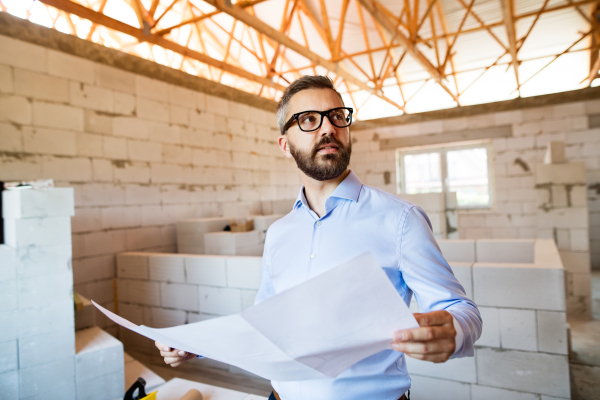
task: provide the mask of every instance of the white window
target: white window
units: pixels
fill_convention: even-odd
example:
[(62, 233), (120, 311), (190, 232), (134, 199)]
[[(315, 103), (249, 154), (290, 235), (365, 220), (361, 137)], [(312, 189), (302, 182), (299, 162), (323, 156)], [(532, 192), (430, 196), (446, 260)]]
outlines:
[(429, 146), (398, 149), (396, 154), (397, 164), (397, 189), (399, 194), (404, 193), (408, 194), (438, 192), (457, 192), (458, 207), (462, 209), (471, 209), (492, 208), (494, 204), (492, 146), (490, 142), (478, 142), (474, 143), (441, 146)]

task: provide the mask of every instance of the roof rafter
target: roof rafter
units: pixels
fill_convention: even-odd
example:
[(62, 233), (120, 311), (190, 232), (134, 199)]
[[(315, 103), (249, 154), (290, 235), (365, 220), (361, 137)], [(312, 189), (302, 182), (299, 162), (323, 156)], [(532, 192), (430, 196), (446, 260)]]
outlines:
[(357, 0), (373, 17), (394, 39), (395, 37), (405, 49), (430, 75), (454, 100), (458, 102), (458, 97), (448, 88), (444, 82), (441, 74), (422, 53), (420, 53), (413, 42), (403, 34), (395, 24), (385, 14), (382, 10), (382, 6), (375, 0)]
[(501, 0), (501, 6), (504, 18), (504, 23), (509, 44), (509, 51), (512, 59), (511, 64), (513, 68), (519, 97), (521, 97), (519, 74), (519, 63), (517, 57), (518, 48), (517, 47), (516, 33), (514, 17), (514, 5), (513, 0)]
[(286, 89), (283, 86), (275, 83), (269, 79), (251, 73), (242, 68), (237, 67), (215, 59), (209, 56), (190, 49), (174, 42), (167, 40), (160, 36), (154, 35), (145, 36), (144, 31), (119, 21), (69, 0), (38, 0), (41, 2), (56, 8), (100, 24), (119, 32), (132, 36), (143, 42), (154, 44), (175, 52), (186, 57), (197, 60), (206, 64), (247, 79), (251, 81), (271, 87), (282, 91)]

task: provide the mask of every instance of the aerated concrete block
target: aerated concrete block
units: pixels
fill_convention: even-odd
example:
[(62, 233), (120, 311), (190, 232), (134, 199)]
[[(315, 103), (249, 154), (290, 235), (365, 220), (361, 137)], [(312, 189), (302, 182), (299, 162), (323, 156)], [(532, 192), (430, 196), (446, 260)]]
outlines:
[(186, 256), (184, 260), (186, 275), (186, 282), (196, 284), (210, 286), (216, 286), (223, 287), (227, 286), (226, 273), (226, 258), (221, 256), (200, 255), (198, 256)]
[(536, 165), (535, 178), (535, 185), (546, 184), (567, 184), (586, 183), (586, 170), (585, 163), (581, 162), (573, 162), (575, 163), (553, 164), (540, 164)]
[(0, 244), (0, 281), (11, 280), (16, 279), (16, 264), (15, 249), (7, 245)]
[(163, 328), (175, 326), (182, 325), (186, 323), (186, 312), (182, 310), (167, 309), (161, 308), (152, 307), (147, 309), (150, 314), (151, 326), (157, 328)]
[(124, 371), (120, 371), (86, 380), (77, 381), (77, 400), (111, 400), (120, 399), (123, 395), (125, 391), (124, 380)]
[(424, 361), (409, 357), (405, 357), (408, 370), (411, 376), (416, 375), (425, 376), (435, 378), (441, 378), (446, 380), (470, 383), (477, 383), (477, 378), (475, 357), (470, 357), (458, 358), (449, 360), (444, 363), (435, 364), (429, 361)]
[(401, 194), (397, 196), (412, 203), (422, 208), (428, 215), (431, 213), (442, 213), (446, 209), (445, 202), (445, 193), (419, 193), (417, 194)]
[(124, 393), (123, 382), (124, 365), (123, 350), (123, 346), (121, 342), (106, 332), (97, 327), (87, 329), (76, 332), (75, 338), (76, 362), (76, 378), (78, 385), (83, 382), (87, 382), (115, 373), (121, 373), (121, 385), (117, 385)]
[(5, 243), (10, 246), (17, 249), (33, 245), (38, 246), (55, 246), (70, 245), (71, 240), (70, 217), (53, 217), (49, 218), (11, 219), (5, 220)]
[(20, 308), (34, 307), (40, 305), (47, 305), (62, 302), (73, 299), (72, 291), (73, 289), (72, 272), (67, 273), (45, 276), (21, 278), (18, 279), (18, 300)]
[(221, 288), (205, 287), (199, 286), (199, 304), (200, 312), (203, 313), (219, 315), (228, 315), (237, 313), (242, 311), (242, 307), (241, 290), (229, 288)]
[(41, 189), (11, 190), (3, 191), (2, 214), (4, 219), (48, 218), (49, 217), (69, 217), (74, 215), (74, 192), (73, 188), (58, 188)]
[(16, 320), (19, 334), (19, 338), (22, 338), (60, 330), (69, 327), (74, 330), (74, 313), (73, 300), (70, 299), (62, 302), (46, 305), (40, 305), (24, 309), (20, 309), (16, 315)]
[(117, 279), (117, 292), (119, 301), (143, 305), (154, 306), (160, 306), (161, 303), (160, 298), (160, 293), (159, 282), (141, 281), (125, 279)]
[(262, 257), (229, 257), (226, 259), (227, 271), (227, 286), (232, 288), (251, 289), (258, 290), (260, 285), (262, 264)]
[(510, 349), (532, 351), (538, 351), (537, 338), (537, 331), (536, 314), (534, 310), (500, 309), (501, 345), (503, 349)]
[(486, 307), (482, 307), (478, 307), (482, 320), (485, 321), (482, 328), (482, 333), (479, 339), (475, 344), (477, 346), (493, 347), (498, 348), (500, 347), (500, 316), (498, 308)]
[(155, 281), (168, 282), (185, 282), (184, 261), (182, 256), (174, 254), (151, 254), (148, 259), (149, 263), (150, 279)]
[(480, 306), (535, 309), (555, 311), (565, 311), (564, 290), (564, 273), (562, 269), (545, 269), (537, 267), (529, 267), (524, 264), (497, 264), (475, 263), (473, 271), (474, 301)]
[(0, 398), (11, 399), (19, 399), (19, 371), (15, 370), (10, 372), (0, 374)]
[(531, 393), (527, 393), (495, 388), (487, 386), (471, 385), (471, 400), (504, 400), (508, 399), (515, 400), (539, 400), (539, 396)]
[(17, 275), (20, 277), (38, 277), (66, 273), (72, 274), (72, 252), (70, 243), (58, 246), (40, 246), (32, 245), (20, 248), (16, 252), (16, 263)]
[(568, 355), (567, 330), (566, 316), (564, 312), (537, 311), (538, 343), (540, 353), (542, 352)]
[(480, 239), (476, 241), (476, 261), (479, 263), (491, 262), (492, 263), (534, 263), (534, 256), (535, 240), (531, 239)]
[(244, 310), (254, 305), (255, 301), (258, 291), (256, 290), (243, 290), (242, 293), (242, 309)]
[(0, 325), (3, 329), (0, 329), (0, 342), (5, 342), (13, 340), (18, 338), (18, 331), (17, 316), (18, 310), (12, 310), (8, 311), (0, 311)]
[(560, 397), (570, 398), (569, 365), (567, 356), (509, 350), (485, 348), (476, 349), (478, 383), (483, 385)]
[[(2, 352), (0, 352), (0, 377), (7, 372), (17, 370), (19, 367), (19, 356), (18, 351), (17, 340), (9, 340), (11, 341), (1, 342), (0, 345), (2, 349)], [(1, 388), (1, 382), (0, 385)]]
[(579, 207), (577, 208), (560, 208), (543, 211), (538, 212), (538, 229), (556, 228), (569, 229), (587, 229), (589, 224), (587, 207)]
[(272, 215), (254, 216), (250, 217), (254, 220), (254, 229), (258, 231), (265, 231), (275, 222), (285, 216), (281, 214), (275, 214), (277, 215)]
[(544, 164), (554, 164), (563, 163), (566, 161), (565, 150), (565, 142), (559, 141), (550, 141), (547, 146), (546, 152), (544, 156)]
[(13, 279), (14, 280), (0, 281), (0, 312), (14, 310), (18, 309), (17, 280)]
[(117, 277), (121, 278), (144, 279), (149, 279), (148, 253), (122, 253), (117, 255)]
[(411, 398), (422, 400), (456, 399), (470, 399), (470, 385), (463, 383), (415, 375), (411, 375)]
[(475, 256), (475, 240), (438, 240), (438, 245), (445, 259), (449, 262), (459, 262), (472, 263), (476, 261)]
[(19, 368), (27, 368), (47, 363), (69, 356), (75, 356), (75, 333), (69, 326), (68, 328), (53, 332), (19, 339)]
[[(19, 390), (21, 398), (28, 398), (33, 397), (44, 398), (52, 398), (68, 400), (74, 400), (76, 396), (75, 391), (75, 359), (72, 355), (62, 359), (44, 364), (19, 370)], [(52, 393), (51, 397), (48, 393)]]
[(466, 295), (469, 299), (473, 299), (472, 280), (472, 263), (450, 262), (449, 264), (455, 276), (459, 282), (463, 286)]
[(169, 308), (173, 308), (178, 310), (199, 311), (198, 298), (198, 286), (191, 284), (169, 283), (162, 282), (160, 287), (161, 293), (161, 299), (162, 307)]

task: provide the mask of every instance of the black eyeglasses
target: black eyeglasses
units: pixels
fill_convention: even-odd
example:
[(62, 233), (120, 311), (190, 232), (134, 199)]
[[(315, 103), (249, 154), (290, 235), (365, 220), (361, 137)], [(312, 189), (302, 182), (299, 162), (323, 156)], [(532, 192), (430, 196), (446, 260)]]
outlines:
[(285, 125), (283, 131), (284, 135), (287, 131), (294, 123), (296, 121), (301, 131), (310, 132), (318, 130), (322, 124), (324, 115), (328, 118), (332, 125), (341, 128), (351, 126), (353, 109), (346, 107), (340, 107), (324, 111), (306, 111), (294, 114), (292, 116)]

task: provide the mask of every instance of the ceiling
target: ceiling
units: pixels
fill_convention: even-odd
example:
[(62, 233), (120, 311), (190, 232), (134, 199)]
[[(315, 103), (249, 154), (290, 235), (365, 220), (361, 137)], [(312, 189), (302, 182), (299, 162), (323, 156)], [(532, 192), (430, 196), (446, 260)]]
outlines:
[(368, 119), (525, 97), (595, 86), (600, 68), (597, 0), (242, 0), (142, 0), (0, 0), (0, 10), (61, 31), (177, 69), (275, 100), (279, 99), (286, 86), (301, 75), (326, 74), (333, 78), (347, 105), (357, 109), (357, 119)]

